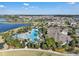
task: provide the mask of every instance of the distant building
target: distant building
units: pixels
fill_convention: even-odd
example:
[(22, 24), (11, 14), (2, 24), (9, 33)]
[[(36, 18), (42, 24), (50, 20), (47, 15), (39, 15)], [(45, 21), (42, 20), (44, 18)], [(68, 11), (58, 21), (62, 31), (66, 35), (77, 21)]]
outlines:
[(63, 43), (68, 41), (68, 42), (72, 40), (72, 38), (71, 37), (67, 35), (67, 31), (62, 31), (64, 32), (59, 31), (62, 29), (58, 28), (55, 28), (51, 27), (49, 28), (48, 29), (48, 36), (51, 37), (55, 38), (56, 41), (62, 41)]
[(59, 39), (60, 41), (65, 42), (69, 42), (73, 39), (69, 36), (67, 35), (60, 34)]
[(69, 24), (74, 27), (77, 25), (77, 22), (73, 21)]
[(69, 34), (68, 33), (68, 29), (63, 29), (61, 33), (65, 35)]
[(79, 29), (76, 29), (76, 35), (79, 36)]

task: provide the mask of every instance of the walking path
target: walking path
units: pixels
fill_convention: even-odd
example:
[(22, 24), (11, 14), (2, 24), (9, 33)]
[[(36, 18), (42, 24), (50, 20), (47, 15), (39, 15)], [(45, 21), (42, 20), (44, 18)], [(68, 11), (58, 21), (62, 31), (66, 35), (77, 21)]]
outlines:
[(40, 51), (45, 52), (52, 53), (64, 56), (76, 56), (76, 54), (66, 54), (53, 51), (52, 50), (48, 50), (36, 49), (24, 48), (20, 48), (22, 49), (12, 49), (4, 50), (0, 50), (0, 52), (4, 52), (15, 51), (22, 50), (20, 51), (24, 50), (35, 51)]

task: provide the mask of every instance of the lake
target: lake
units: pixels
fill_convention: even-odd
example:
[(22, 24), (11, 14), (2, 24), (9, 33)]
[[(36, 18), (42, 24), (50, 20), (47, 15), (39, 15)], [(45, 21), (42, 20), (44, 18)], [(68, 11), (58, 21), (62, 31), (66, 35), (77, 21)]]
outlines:
[(4, 18), (0, 18), (0, 22), (5, 22), (8, 21)]
[(0, 27), (0, 32), (4, 32), (12, 29), (24, 26), (30, 26), (27, 24), (3, 24), (5, 23), (2, 24), (1, 22)]
[(6, 22), (6, 19), (2, 18), (0, 18), (0, 32), (4, 32), (12, 29), (24, 26), (29, 26), (29, 24), (17, 24), (5, 23), (3, 22)]

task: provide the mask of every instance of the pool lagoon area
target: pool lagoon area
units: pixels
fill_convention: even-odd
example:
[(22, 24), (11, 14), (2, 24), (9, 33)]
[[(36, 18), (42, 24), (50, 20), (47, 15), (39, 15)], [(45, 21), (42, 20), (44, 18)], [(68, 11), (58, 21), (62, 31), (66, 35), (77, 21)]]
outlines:
[(37, 41), (40, 39), (39, 35), (38, 31), (39, 33), (39, 30), (35, 28), (32, 29), (32, 30), (26, 33), (17, 34), (13, 37), (16, 37), (18, 39), (30, 39), (32, 42)]

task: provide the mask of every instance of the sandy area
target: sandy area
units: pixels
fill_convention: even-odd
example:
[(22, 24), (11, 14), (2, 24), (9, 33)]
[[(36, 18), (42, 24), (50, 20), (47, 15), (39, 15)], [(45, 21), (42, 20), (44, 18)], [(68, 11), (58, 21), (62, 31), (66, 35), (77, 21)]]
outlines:
[(4, 42), (4, 38), (3, 40), (1, 35), (0, 38), (0, 43), (3, 43)]

